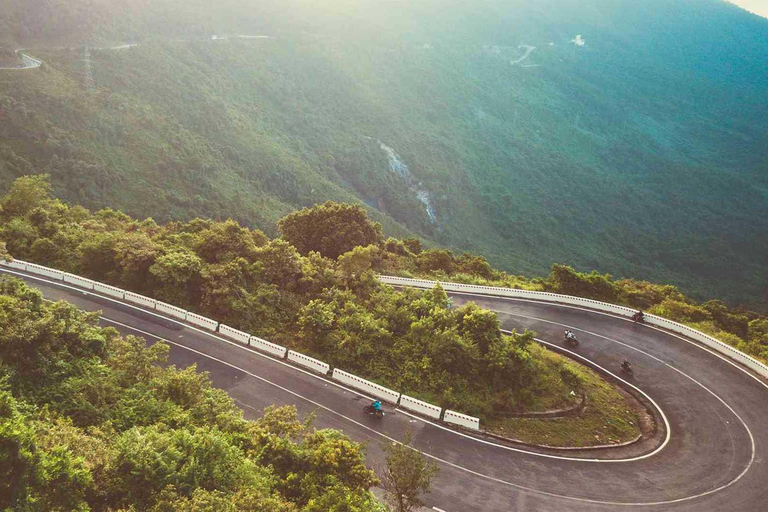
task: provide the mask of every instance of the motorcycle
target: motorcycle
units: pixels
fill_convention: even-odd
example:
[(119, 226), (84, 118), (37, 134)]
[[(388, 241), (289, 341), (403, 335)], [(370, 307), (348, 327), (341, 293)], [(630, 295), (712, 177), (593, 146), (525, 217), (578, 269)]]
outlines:
[(577, 337), (570, 337), (566, 336), (564, 341), (573, 347), (577, 347), (579, 345), (579, 341), (575, 338)]
[(621, 368), (624, 373), (631, 377), (634, 377), (634, 370), (630, 367), (632, 366), (622, 365), (621, 364)]
[(632, 320), (636, 323), (640, 323), (643, 324), (644, 322), (644, 314), (641, 312), (637, 312), (632, 316)]
[(381, 418), (384, 416), (384, 412), (381, 410), (376, 409), (370, 405), (366, 405), (365, 407), (364, 405), (364, 412), (369, 415), (375, 416)]

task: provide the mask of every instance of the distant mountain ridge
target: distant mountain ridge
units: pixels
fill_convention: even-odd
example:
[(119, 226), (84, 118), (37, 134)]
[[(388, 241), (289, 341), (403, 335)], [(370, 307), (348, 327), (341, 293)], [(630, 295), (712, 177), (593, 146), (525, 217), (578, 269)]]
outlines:
[[(233, 218), (269, 231), (277, 218), (296, 208), (328, 199), (364, 201), (389, 232), (398, 235), (416, 233), (433, 243), (482, 253), (498, 266), (519, 273), (543, 275), (554, 261), (624, 276), (674, 283), (697, 298), (718, 296), (732, 303), (765, 303), (768, 222), (768, 22), (720, 0), (596, 0), (578, 5), (562, 0), (465, 3), (457, 2), (289, 1), (217, 2), (215, 8), (176, 0), (137, 0), (123, 6), (99, 0), (67, 0), (55, 3), (41, 1), (9, 3), (0, 10), (0, 44), (35, 48), (46, 66), (39, 72), (0, 74), (0, 189), (27, 172), (50, 172), (59, 195), (93, 207), (110, 206), (163, 220), (197, 217)], [(82, 46), (100, 47), (142, 42), (126, 51), (90, 51), (94, 88), (89, 87)], [(272, 39), (210, 40), (213, 35), (271, 35)], [(390, 157), (387, 147), (409, 171), (407, 178), (392, 169)]]

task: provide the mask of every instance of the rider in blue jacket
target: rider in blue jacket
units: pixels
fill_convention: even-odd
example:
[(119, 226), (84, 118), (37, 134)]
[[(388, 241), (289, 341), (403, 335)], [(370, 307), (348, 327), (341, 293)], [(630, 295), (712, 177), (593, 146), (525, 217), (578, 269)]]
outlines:
[(373, 409), (377, 411), (381, 411), (382, 410), (381, 406), (381, 402), (379, 400), (375, 400), (372, 404)]

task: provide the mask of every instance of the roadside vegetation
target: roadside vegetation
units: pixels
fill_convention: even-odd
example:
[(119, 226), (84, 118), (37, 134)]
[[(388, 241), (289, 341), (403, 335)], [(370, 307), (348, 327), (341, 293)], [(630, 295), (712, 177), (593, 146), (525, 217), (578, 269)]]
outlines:
[(158, 512), (182, 511), (267, 512), (350, 512), (385, 511), (368, 490), (380, 481), (364, 463), (364, 449), (339, 431), (313, 428), (310, 422), (300, 422), (293, 407), (268, 408), (258, 421), (246, 421), (228, 394), (212, 387), (206, 375), (193, 366), (183, 370), (161, 365), (167, 361), (168, 346), (159, 342), (147, 348), (142, 338), (120, 336), (115, 329), (97, 327), (98, 313), (84, 313), (64, 302), (44, 302), (42, 294), (16, 279), (0, 278), (0, 510), (30, 511), (140, 510)]
[[(384, 238), (380, 225), (369, 220), (361, 207), (331, 202), (293, 212), (278, 223), (283, 237), (271, 240), (262, 232), (246, 228), (231, 220), (220, 222), (202, 219), (158, 225), (151, 219), (137, 220), (110, 208), (93, 213), (53, 198), (48, 180), (40, 175), (19, 178), (0, 202), (0, 242), (12, 256), (47, 265), (147, 295), (206, 315), (232, 326), (317, 357), (333, 365), (430, 402), (481, 417), (484, 422), (508, 419), (511, 413), (567, 407), (577, 400), (570, 392), (586, 390), (590, 379), (557, 356), (548, 356), (533, 343), (533, 332), (502, 334), (496, 315), (471, 303), (454, 309), (441, 287), (429, 291), (395, 290), (376, 281), (376, 273), (411, 276), (550, 291), (597, 299), (642, 309), (698, 328), (764, 361), (768, 355), (768, 318), (754, 312), (729, 308), (719, 301), (696, 303), (673, 286), (630, 280), (613, 280), (610, 275), (577, 272), (565, 265), (555, 265), (547, 279), (531, 279), (495, 270), (483, 257), (424, 247), (417, 239)], [(621, 431), (635, 415), (603, 395), (589, 411), (596, 413), (580, 432), (591, 432), (611, 421), (611, 407), (618, 415), (611, 427), (616, 438), (634, 431)]]
[[(378, 282), (374, 273), (403, 259), (427, 262), (441, 251), (421, 251), (416, 240), (384, 240), (379, 226), (369, 220), (359, 206), (330, 203), (295, 212), (282, 220), (283, 238), (273, 239), (230, 221), (220, 222), (198, 219), (185, 223), (173, 222), (160, 226), (150, 219), (139, 221), (111, 209), (91, 213), (80, 206), (70, 206), (50, 196), (50, 186), (44, 176), (19, 178), (0, 202), (0, 238), (12, 256), (51, 266), (175, 304), (316, 357), (338, 367), (435, 404), (487, 419), (524, 411), (556, 408), (574, 403), (582, 380), (559, 356), (545, 354), (533, 341), (534, 332), (503, 334), (496, 314), (471, 303), (454, 309), (441, 287), (426, 291), (411, 289), (399, 291)], [(465, 257), (475, 263), (485, 260)]]
[[(378, 269), (382, 272), (405, 277), (415, 277), (472, 284), (551, 292), (593, 299), (634, 308), (684, 324), (706, 333), (768, 364), (768, 315), (742, 307), (733, 308), (716, 299), (700, 302), (687, 297), (676, 286), (656, 284), (636, 279), (615, 279), (609, 274), (579, 272), (565, 264), (554, 264), (547, 278), (528, 278), (493, 269), (485, 259), (479, 256), (465, 254), (458, 256), (446, 249), (433, 249), (425, 250), (415, 241), (411, 241), (409, 250), (398, 249), (389, 253), (388, 258)], [(400, 244), (391, 240), (389, 244)]]
[[(152, 216), (157, 222), (229, 217), (275, 237), (277, 220), (299, 208), (328, 200), (365, 203), (369, 214), (394, 237), (421, 236), (431, 245), (484, 254), (496, 267), (543, 278), (553, 261), (675, 284), (698, 299), (715, 295), (729, 304), (765, 304), (765, 264), (761, 256), (768, 252), (766, 193), (768, 186), (768, 66), (758, 66), (768, 51), (768, 31), (760, 19), (720, 1), (590, 0), (591, 9), (571, 0), (487, 0), (481, 3), (455, 0), (415, 0), (408, 2), (369, 2), (360, 10), (358, 0), (220, 0), (216, 2), (68, 0), (3, 0), (0, 10), (0, 48), (26, 48), (45, 63), (38, 71), (0, 72), (0, 194), (20, 175), (48, 172), (59, 197), (94, 210), (112, 206), (134, 217)], [(398, 174), (380, 143), (392, 148), (412, 178)], [(429, 217), (414, 188), (430, 192), (435, 219)], [(509, 66), (522, 55), (519, 44), (537, 46), (523, 64), (537, 67)], [(264, 34), (273, 38), (210, 40), (213, 35)], [(569, 43), (578, 28), (587, 41), (584, 47)], [(139, 42), (128, 50), (97, 49)]]
[[(574, 447), (617, 444), (635, 440), (641, 433), (639, 418), (649, 414), (640, 403), (617, 391), (615, 386), (606, 381), (594, 371), (570, 360), (561, 358), (541, 347), (537, 347), (539, 351), (536, 356), (552, 365), (561, 367), (575, 376), (574, 381), (579, 383), (577, 389), (587, 397), (586, 405), (579, 415), (556, 418), (535, 418), (497, 417), (490, 420), (483, 426), (485, 430), (505, 437), (536, 444), (560, 447)], [(546, 407), (552, 409), (564, 406), (560, 404), (555, 407)]]

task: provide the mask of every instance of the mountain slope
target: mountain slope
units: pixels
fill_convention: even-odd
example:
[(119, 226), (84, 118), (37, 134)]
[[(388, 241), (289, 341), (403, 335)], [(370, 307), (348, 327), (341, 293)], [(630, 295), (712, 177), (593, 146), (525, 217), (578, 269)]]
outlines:
[[(68, 0), (67, 23), (45, 24), (54, 11), (45, 1), (4, 16), (14, 44), (35, 47), (47, 66), (39, 73), (0, 73), (0, 91), (5, 121), (0, 128), (0, 186), (29, 171), (49, 172), (62, 197), (96, 207), (108, 205), (162, 220), (207, 216), (235, 218), (271, 232), (275, 220), (294, 208), (329, 199), (361, 199), (392, 234), (416, 233), (436, 243), (486, 254), (493, 263), (518, 273), (543, 274), (555, 260), (626, 276), (672, 282), (698, 298), (716, 295), (733, 302), (763, 302), (768, 241), (768, 133), (768, 22), (724, 2), (593, 0), (586, 6), (566, 1), (461, 3), (426, 0), (415, 2), (222, 2), (214, 12), (200, 3), (135, 1), (118, 7), (108, 2)], [(45, 49), (57, 45), (111, 46), (126, 42), (143, 43), (125, 50)], [(212, 35), (270, 35), (273, 39), (210, 40)]]

